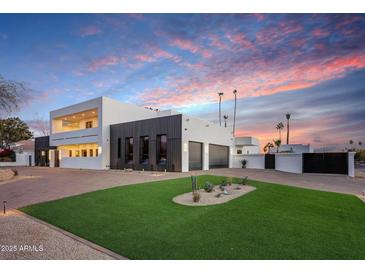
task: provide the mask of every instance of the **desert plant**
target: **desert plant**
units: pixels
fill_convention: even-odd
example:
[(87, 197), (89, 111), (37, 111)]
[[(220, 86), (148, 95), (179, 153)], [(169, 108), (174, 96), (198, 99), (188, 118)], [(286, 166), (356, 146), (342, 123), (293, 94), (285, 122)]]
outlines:
[(214, 185), (211, 183), (207, 181), (207, 183), (206, 181), (203, 187), (206, 192), (211, 192), (213, 191)]
[(243, 185), (247, 185), (248, 177), (247, 176), (243, 178), (242, 178), (239, 183), (239, 184)]
[(198, 190), (197, 181), (197, 177), (195, 176), (191, 176), (192, 190), (194, 192)]
[(200, 198), (200, 196), (199, 192), (195, 191), (194, 193), (193, 191), (193, 202), (199, 202)]
[(247, 160), (246, 159), (242, 159), (241, 162), (242, 168), (246, 168), (247, 162)]

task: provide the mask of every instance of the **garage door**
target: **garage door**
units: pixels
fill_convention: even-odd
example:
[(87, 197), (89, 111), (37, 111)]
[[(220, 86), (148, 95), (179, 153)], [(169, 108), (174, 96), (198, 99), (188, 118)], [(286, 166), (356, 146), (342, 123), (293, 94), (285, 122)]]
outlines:
[(229, 147), (227, 146), (216, 145), (210, 144), (209, 147), (209, 168), (228, 168), (229, 162)]
[(202, 170), (202, 143), (196, 142), (189, 142), (189, 170)]

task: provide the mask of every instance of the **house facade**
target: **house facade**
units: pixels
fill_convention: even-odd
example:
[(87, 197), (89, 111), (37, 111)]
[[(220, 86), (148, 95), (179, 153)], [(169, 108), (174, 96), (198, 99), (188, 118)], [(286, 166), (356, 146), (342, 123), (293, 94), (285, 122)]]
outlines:
[(56, 110), (50, 112), (51, 133), (49, 137), (42, 137), (35, 141), (36, 164), (54, 167), (94, 169), (124, 169), (172, 171), (206, 170), (212, 168), (231, 167), (234, 139), (230, 130), (215, 124), (172, 111), (157, 111), (121, 102), (105, 97), (101, 97)]

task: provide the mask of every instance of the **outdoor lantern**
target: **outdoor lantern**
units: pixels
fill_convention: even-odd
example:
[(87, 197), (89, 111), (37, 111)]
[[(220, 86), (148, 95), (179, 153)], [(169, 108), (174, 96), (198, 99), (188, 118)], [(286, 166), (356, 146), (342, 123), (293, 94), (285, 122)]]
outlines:
[(3, 202), (3, 213), (6, 214), (6, 205), (7, 201), (5, 199)]

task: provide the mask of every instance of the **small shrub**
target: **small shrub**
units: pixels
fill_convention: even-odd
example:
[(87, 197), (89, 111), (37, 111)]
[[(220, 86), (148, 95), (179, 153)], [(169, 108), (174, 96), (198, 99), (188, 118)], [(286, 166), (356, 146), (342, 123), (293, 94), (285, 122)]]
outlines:
[(239, 183), (239, 184), (243, 185), (247, 185), (248, 177), (247, 176), (243, 178), (242, 178)]
[(214, 185), (211, 183), (207, 181), (207, 183), (206, 181), (203, 187), (206, 192), (211, 192), (213, 191)]
[(200, 196), (199, 192), (193, 192), (193, 202), (196, 202), (194, 203), (199, 202), (200, 198)]
[(247, 161), (248, 160), (245, 159), (241, 160), (241, 162), (242, 168), (246, 168), (247, 162)]

